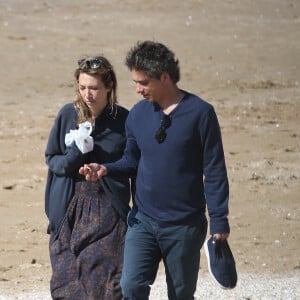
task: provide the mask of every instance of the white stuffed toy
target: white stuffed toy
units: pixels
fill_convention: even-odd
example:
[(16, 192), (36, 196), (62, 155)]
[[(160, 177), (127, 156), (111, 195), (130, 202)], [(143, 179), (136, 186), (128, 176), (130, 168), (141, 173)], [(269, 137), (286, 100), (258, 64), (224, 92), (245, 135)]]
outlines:
[(94, 144), (93, 137), (90, 136), (90, 135), (92, 131), (92, 124), (88, 121), (79, 124), (79, 128), (76, 130), (70, 130), (70, 132), (66, 134), (65, 138), (65, 142), (66, 146), (71, 146), (71, 143), (72, 144), (74, 140), (78, 148), (83, 154), (89, 152), (93, 150)]

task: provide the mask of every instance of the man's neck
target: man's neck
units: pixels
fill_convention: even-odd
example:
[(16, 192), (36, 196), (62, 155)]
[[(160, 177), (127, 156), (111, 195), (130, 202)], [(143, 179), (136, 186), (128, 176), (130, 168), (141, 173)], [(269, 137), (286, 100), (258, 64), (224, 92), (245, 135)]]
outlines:
[(168, 114), (172, 112), (177, 106), (180, 102), (184, 96), (184, 92), (179, 89), (177, 87), (171, 91), (170, 92), (167, 96), (166, 94), (165, 100), (160, 102), (159, 104), (165, 114)]

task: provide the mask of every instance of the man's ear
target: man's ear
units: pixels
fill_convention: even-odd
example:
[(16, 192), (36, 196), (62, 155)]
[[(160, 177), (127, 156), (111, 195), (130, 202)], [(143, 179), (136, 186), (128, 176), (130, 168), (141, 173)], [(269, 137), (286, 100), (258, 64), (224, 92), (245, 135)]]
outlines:
[(167, 72), (163, 72), (161, 75), (160, 80), (163, 82), (168, 82), (170, 80), (170, 76)]

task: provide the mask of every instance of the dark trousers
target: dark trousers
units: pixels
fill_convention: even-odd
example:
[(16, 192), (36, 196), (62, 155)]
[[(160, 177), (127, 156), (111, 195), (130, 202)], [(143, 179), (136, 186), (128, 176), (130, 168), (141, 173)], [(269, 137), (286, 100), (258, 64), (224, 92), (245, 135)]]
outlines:
[(154, 282), (158, 269), (159, 263), (162, 259), (165, 267), (166, 279), (168, 290), (168, 298), (171, 300), (189, 300), (194, 299), (200, 262), (200, 250), (204, 242), (207, 231), (207, 221), (204, 214), (194, 221), (184, 225), (175, 225), (163, 226), (148, 217), (139, 212), (134, 216), (130, 216), (128, 221), (129, 226), (126, 234), (124, 256), (124, 263), (121, 281), (121, 286), (124, 300), (145, 300), (149, 298), (150, 290), (150, 285)]

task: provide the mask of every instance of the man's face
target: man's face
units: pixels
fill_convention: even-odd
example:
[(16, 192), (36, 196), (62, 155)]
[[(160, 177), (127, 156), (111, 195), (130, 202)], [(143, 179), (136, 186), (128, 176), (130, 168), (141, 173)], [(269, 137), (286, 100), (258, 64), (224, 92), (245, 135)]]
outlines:
[(163, 85), (162, 81), (149, 76), (144, 72), (133, 69), (132, 72), (132, 78), (136, 85), (136, 92), (140, 94), (145, 98), (150, 101), (154, 101), (159, 103), (162, 96), (163, 86)]

